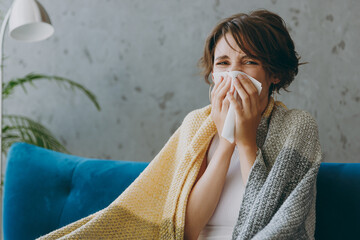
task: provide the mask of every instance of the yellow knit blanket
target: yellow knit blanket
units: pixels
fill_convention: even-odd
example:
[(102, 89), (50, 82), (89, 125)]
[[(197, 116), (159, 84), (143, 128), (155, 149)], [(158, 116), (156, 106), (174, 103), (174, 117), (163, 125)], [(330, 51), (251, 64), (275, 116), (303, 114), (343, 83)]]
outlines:
[[(211, 111), (211, 104), (204, 107), (190, 112), (184, 119), (181, 125), (170, 138), (165, 145), (145, 169), (129, 187), (115, 200), (106, 208), (48, 234), (38, 239), (165, 239), (184, 239), (185, 212), (188, 196), (196, 178), (212, 137), (216, 134), (217, 128), (210, 115)], [(274, 104), (272, 97), (262, 117), (267, 117), (271, 114)]]

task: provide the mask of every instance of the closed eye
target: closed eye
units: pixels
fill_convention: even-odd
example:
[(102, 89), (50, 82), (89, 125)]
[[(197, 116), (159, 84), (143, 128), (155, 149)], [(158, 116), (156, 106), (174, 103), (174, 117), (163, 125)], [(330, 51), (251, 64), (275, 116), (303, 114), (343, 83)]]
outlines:
[[(253, 61), (246, 61), (245, 64), (250, 65), (248, 64), (253, 65), (258, 65), (258, 63)], [(220, 62), (215, 65), (220, 65), (229, 64), (227, 62)]]
[(252, 64), (257, 65), (259, 63), (252, 61), (246, 61), (246, 64)]

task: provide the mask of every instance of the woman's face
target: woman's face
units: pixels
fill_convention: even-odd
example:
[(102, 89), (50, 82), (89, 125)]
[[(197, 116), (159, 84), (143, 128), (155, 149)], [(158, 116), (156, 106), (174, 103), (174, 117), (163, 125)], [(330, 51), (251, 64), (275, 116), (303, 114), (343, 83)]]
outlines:
[(226, 37), (230, 44), (236, 51), (233, 50), (227, 43), (224, 37), (220, 38), (218, 42), (215, 47), (214, 59), (213, 72), (239, 71), (244, 72), (259, 81), (262, 85), (262, 90), (260, 94), (260, 102), (265, 104), (266, 107), (267, 103), (270, 84), (279, 82), (279, 80), (274, 78), (270, 78), (263, 68), (261, 62), (255, 59), (252, 59), (246, 56), (246, 54), (239, 48), (231, 34), (227, 32)]

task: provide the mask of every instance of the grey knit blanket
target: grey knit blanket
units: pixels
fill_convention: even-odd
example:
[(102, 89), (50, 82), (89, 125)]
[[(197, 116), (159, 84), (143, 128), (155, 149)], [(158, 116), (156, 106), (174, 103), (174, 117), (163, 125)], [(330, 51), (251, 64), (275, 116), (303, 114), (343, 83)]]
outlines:
[(233, 230), (232, 239), (262, 239), (314, 239), (315, 227), (316, 180), (322, 157), (319, 141), (317, 124), (310, 114), (301, 110), (289, 110), (282, 104), (276, 104), (270, 116), (261, 119), (257, 132), (257, 143), (259, 150), (255, 161), (250, 171), (244, 195), (237, 222)]

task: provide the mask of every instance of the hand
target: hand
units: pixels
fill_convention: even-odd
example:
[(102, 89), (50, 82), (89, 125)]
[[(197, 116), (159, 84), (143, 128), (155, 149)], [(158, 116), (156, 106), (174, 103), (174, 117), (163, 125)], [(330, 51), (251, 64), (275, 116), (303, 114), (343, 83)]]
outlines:
[(217, 82), (211, 92), (211, 103), (212, 107), (211, 114), (212, 119), (215, 123), (220, 139), (220, 144), (224, 145), (228, 147), (235, 147), (235, 142), (232, 144), (225, 139), (221, 135), (224, 124), (226, 118), (230, 103), (228, 98), (225, 98), (226, 93), (230, 90), (231, 82), (231, 77), (227, 75), (225, 77), (221, 77), (220, 81)]
[[(238, 75), (234, 82), (235, 87), (228, 92), (227, 97), (234, 106), (236, 119), (235, 122), (235, 141), (237, 146), (241, 148), (247, 148), (256, 149), (256, 132), (261, 119), (260, 99), (258, 93), (257, 89), (248, 77), (243, 75)], [(234, 95), (235, 89), (240, 99), (235, 99)]]

